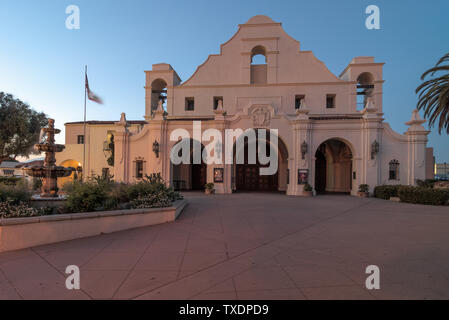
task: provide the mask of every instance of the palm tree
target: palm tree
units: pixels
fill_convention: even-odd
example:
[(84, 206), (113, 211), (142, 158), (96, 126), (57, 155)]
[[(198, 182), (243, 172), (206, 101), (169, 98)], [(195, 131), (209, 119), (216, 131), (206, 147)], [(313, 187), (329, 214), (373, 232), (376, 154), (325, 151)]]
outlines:
[(449, 53), (447, 53), (439, 60), (435, 66), (422, 74), (421, 80), (424, 80), (426, 76), (430, 74), (432, 76), (437, 72), (446, 71), (446, 73), (439, 77), (430, 79), (424, 82), (414, 91), (419, 94), (419, 100), (417, 106), (418, 110), (424, 109), (424, 117), (429, 119), (429, 126), (433, 126), (438, 118), (438, 127), (440, 135), (442, 130), (446, 129), (446, 132), (449, 133), (449, 64), (442, 65), (443, 62), (449, 62)]

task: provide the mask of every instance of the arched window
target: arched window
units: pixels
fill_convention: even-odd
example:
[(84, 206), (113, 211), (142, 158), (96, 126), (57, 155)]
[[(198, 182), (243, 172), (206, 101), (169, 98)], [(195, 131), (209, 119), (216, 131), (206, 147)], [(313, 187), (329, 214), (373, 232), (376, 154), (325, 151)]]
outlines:
[(257, 46), (252, 49), (251, 54), (251, 84), (267, 83), (267, 68), (266, 49), (262, 46)]
[(367, 72), (364, 72), (359, 75), (357, 79), (357, 109), (359, 110), (364, 109), (366, 105), (367, 99), (372, 97), (373, 96), (374, 88), (374, 77), (371, 73)]
[(389, 180), (399, 180), (399, 161), (394, 159), (389, 162)]
[(163, 109), (166, 110), (167, 91), (166, 86), (167, 88), (167, 85), (165, 81), (161, 79), (157, 79), (152, 82), (151, 87), (152, 92), (151, 95), (151, 110), (153, 111), (157, 109), (159, 101), (162, 100)]

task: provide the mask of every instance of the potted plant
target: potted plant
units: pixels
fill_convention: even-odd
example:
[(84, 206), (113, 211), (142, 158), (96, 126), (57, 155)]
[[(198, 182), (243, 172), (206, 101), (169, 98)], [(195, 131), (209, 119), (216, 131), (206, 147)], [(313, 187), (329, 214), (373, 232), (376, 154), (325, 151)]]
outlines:
[(305, 183), (304, 186), (303, 191), (303, 195), (307, 197), (312, 197), (313, 195), (313, 190), (312, 186), (308, 183)]
[(367, 184), (360, 184), (359, 187), (358, 193), (359, 197), (360, 197), (364, 198), (369, 197), (369, 185)]
[(214, 183), (208, 183), (206, 184), (205, 185), (205, 194), (209, 194), (208, 195), (216, 193), (215, 192), (214, 187)]

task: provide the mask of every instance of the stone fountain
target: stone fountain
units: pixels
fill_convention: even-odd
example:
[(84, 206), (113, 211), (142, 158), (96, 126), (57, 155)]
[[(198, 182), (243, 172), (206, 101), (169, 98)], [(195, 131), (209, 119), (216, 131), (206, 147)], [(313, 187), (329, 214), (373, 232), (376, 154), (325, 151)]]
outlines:
[(56, 163), (55, 153), (64, 150), (65, 145), (55, 144), (55, 135), (60, 133), (60, 129), (55, 129), (54, 125), (55, 119), (48, 119), (48, 127), (42, 129), (46, 136), (46, 141), (35, 145), (35, 149), (42, 152), (45, 152), (45, 158), (43, 166), (33, 166), (24, 168), (24, 171), (30, 176), (43, 178), (43, 182), (40, 196), (33, 197), (33, 200), (49, 201), (52, 200), (62, 199), (58, 194), (57, 177), (66, 177), (72, 174), (75, 169), (55, 165)]

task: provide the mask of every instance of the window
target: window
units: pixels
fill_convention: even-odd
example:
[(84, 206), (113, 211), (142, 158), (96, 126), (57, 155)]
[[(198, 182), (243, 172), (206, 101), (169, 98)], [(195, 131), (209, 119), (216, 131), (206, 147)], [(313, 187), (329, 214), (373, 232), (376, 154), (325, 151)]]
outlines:
[(78, 135), (77, 138), (77, 143), (80, 144), (84, 144), (84, 135)]
[(137, 160), (136, 163), (136, 167), (135, 165), (136, 171), (136, 178), (140, 178), (139, 179), (143, 178), (143, 161), (141, 160)]
[(262, 46), (257, 46), (252, 49), (251, 54), (250, 78), (250, 84), (263, 84), (267, 83), (267, 62), (266, 49)]
[(335, 95), (331, 94), (333, 95), (328, 94), (326, 97), (326, 108), (335, 108)]
[(301, 106), (301, 102), (302, 104), (304, 99), (305, 101), (305, 95), (296, 95), (295, 98), (295, 109), (300, 109)]
[(389, 180), (399, 180), (399, 161), (397, 160), (391, 160), (389, 164)]
[(14, 170), (6, 169), (4, 169), (3, 172), (5, 176), (14, 176)]
[(216, 110), (218, 106), (218, 102), (221, 100), (223, 103), (223, 97), (214, 97), (213, 100), (213, 109)]
[(185, 110), (188, 111), (194, 111), (194, 99), (193, 97), (189, 97), (185, 99)]

